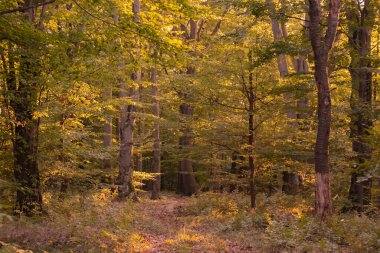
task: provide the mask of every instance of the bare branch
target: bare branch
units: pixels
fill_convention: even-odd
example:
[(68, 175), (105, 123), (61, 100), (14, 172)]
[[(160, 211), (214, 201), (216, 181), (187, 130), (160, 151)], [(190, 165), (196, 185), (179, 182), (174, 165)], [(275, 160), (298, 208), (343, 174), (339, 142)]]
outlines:
[(26, 6), (21, 7), (9, 10), (0, 11), (0, 15), (3, 15), (18, 12), (23, 12), (30, 9), (45, 5), (54, 3), (57, 0), (51, 0), (46, 2), (44, 0), (42, 3), (38, 3), (34, 5)]

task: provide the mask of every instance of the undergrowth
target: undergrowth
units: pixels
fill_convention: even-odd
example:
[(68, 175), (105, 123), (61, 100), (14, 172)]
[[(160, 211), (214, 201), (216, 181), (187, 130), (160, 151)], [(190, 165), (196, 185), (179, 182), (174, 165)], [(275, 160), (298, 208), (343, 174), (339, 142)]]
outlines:
[(22, 216), (18, 219), (5, 215), (0, 224), (0, 252), (23, 252), (15, 250), (21, 248), (37, 252), (239, 252), (380, 252), (380, 227), (378, 215), (367, 216), (354, 213), (337, 214), (322, 222), (313, 216), (311, 203), (298, 196), (289, 196), (278, 194), (268, 197), (262, 195), (258, 196), (258, 209), (250, 210), (248, 197), (242, 194), (203, 193), (197, 197), (185, 198), (165, 194), (161, 200), (153, 201), (146, 196), (142, 195), (139, 203), (127, 202), (113, 202), (114, 196), (109, 190), (103, 189), (90, 194), (68, 196), (61, 200), (49, 194), (45, 195), (47, 215), (40, 217), (29, 218)]

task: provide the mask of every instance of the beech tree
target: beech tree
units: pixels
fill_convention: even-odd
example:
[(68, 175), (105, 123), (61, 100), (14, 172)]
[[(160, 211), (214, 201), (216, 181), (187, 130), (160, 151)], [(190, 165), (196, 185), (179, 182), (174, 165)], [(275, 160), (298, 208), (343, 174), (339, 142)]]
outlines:
[[(42, 211), (42, 199), (40, 185), (40, 177), (38, 165), (38, 143), (39, 119), (34, 114), (37, 109), (40, 90), (44, 87), (42, 82), (41, 75), (42, 69), (39, 51), (43, 46), (36, 35), (34, 45), (28, 46), (27, 41), (14, 41), (12, 37), (6, 38), (9, 39), (7, 56), (3, 55), (3, 63), (8, 66), (6, 70), (7, 99), (14, 113), (13, 129), (14, 133), (13, 142), (14, 164), (14, 174), (17, 186), (16, 206), (15, 211), (24, 213), (29, 216), (36, 212)], [(32, 35), (35, 29), (37, 34), (42, 33), (44, 14), (38, 18), (33, 1), (29, 0), (21, 3), (18, 11), (22, 11), (20, 20), (24, 23), (26, 28), (25, 32)], [(42, 13), (45, 11), (46, 5), (41, 5)]]
[(327, 70), (328, 66), (328, 56), (333, 44), (338, 26), (340, 5), (340, 0), (328, 0), (328, 7), (327, 27), (323, 36), (322, 22), (323, 16), (322, 7), (320, 1), (316, 0), (309, 0), (310, 32), (310, 38), (314, 54), (315, 68), (314, 72), (318, 93), (318, 124), (315, 151), (315, 165), (316, 187), (315, 195), (316, 197), (316, 212), (322, 218), (332, 214), (332, 204), (330, 179), (329, 156), (329, 143), (331, 120), (331, 94)]
[(348, 31), (351, 61), (349, 67), (352, 85), (351, 92), (351, 125), (352, 149), (357, 155), (355, 158), (354, 171), (351, 176), (351, 182), (349, 194), (354, 209), (361, 211), (370, 204), (371, 196), (371, 178), (360, 179), (360, 177), (365, 177), (365, 167), (364, 163), (371, 158), (372, 148), (368, 142), (368, 138), (373, 127), (372, 110), (372, 96), (373, 92), (372, 73), (371, 45), (372, 37), (372, 30), (375, 23), (375, 1), (367, 0), (358, 4), (357, 1), (349, 1), (345, 7), (345, 11), (348, 24)]
[[(131, 197), (132, 199), (136, 199), (135, 190), (133, 184), (133, 172), (134, 168), (133, 161), (133, 144), (136, 105), (134, 104), (138, 98), (138, 89), (137, 84), (140, 79), (140, 72), (135, 70), (135, 71), (131, 73), (131, 78), (132, 82), (131, 87), (127, 87), (126, 84), (121, 84), (119, 95), (123, 99), (127, 94), (130, 96), (132, 103), (127, 105), (122, 105), (120, 111), (120, 124), (119, 128), (120, 134), (119, 167), (118, 184), (118, 198), (121, 200)], [(140, 22), (139, 14), (140, 14), (140, 0), (135, 0), (132, 5), (133, 20), (136, 24)], [(138, 53), (134, 56), (138, 57)]]
[[(152, 84), (152, 96), (153, 104), (152, 109), (154, 117), (155, 115), (154, 123), (153, 138), (154, 136), (153, 149), (153, 173), (161, 173), (161, 155), (160, 132), (160, 107), (159, 100), (158, 96), (159, 96), (157, 84), (157, 67), (155, 62), (155, 65), (151, 70), (151, 75), (150, 80)], [(156, 199), (160, 198), (161, 179), (161, 175), (156, 175), (156, 179), (153, 183), (152, 188), (152, 193), (151, 198)]]

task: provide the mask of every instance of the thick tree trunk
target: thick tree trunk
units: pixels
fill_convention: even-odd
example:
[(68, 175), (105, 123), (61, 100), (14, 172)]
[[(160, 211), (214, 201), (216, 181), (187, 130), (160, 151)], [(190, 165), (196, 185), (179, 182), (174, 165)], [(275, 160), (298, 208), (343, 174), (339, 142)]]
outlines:
[(36, 106), (38, 91), (38, 84), (34, 81), (36, 78), (36, 70), (31, 61), (27, 56), (21, 56), (19, 67), (19, 72), (20, 78), (16, 86), (16, 76), (13, 59), (9, 59), (10, 70), (9, 77), (7, 81), (8, 87), (10, 94), (10, 104), (13, 110), (15, 118), (15, 128), (13, 145), (14, 161), (14, 173), (17, 185), (16, 208), (16, 212), (22, 212), (29, 216), (36, 212), (42, 211), (42, 200), (40, 186), (40, 180), (38, 166), (38, 121), (32, 117)]
[(357, 154), (356, 159), (355, 170), (351, 176), (351, 184), (349, 192), (349, 198), (351, 201), (353, 209), (359, 211), (363, 211), (365, 207), (369, 205), (371, 200), (371, 188), (372, 182), (370, 178), (361, 180), (358, 178), (364, 176), (366, 170), (361, 165), (371, 157), (372, 149), (367, 141), (371, 129), (373, 124), (372, 119), (372, 78), (370, 54), (371, 54), (371, 38), (375, 15), (373, 9), (373, 1), (369, 0), (363, 2), (363, 6), (359, 6), (355, 1), (350, 1), (346, 8), (347, 18), (348, 16), (350, 54), (351, 58), (350, 69), (351, 80), (352, 84), (350, 106), (351, 104), (351, 127), (352, 149)]
[(329, 158), (328, 154), (331, 119), (331, 101), (329, 84), (327, 76), (327, 60), (319, 61), (318, 64), (316, 59), (315, 77), (317, 81), (318, 89), (318, 123), (316, 144), (315, 151), (315, 160), (316, 182), (316, 203), (317, 213), (321, 216), (330, 215), (332, 212), (332, 206), (330, 182)]
[[(153, 68), (151, 71), (152, 93), (153, 107), (152, 106), (153, 115), (155, 116), (154, 123), (154, 129), (153, 134), (154, 138), (153, 149), (153, 173), (161, 173), (160, 165), (161, 161), (160, 138), (160, 109), (158, 97), (157, 76), (157, 69)], [(151, 199), (160, 199), (161, 176), (157, 174), (155, 182), (153, 182)]]
[[(120, 111), (120, 144), (119, 159), (118, 192), (118, 197), (121, 201), (125, 199), (134, 191), (132, 183), (133, 169), (133, 161), (132, 157), (133, 147), (133, 126), (134, 122), (133, 107), (132, 105), (125, 105)], [(121, 86), (121, 88), (126, 88)]]
[(315, 151), (316, 193), (316, 212), (321, 218), (332, 214), (332, 205), (330, 179), (329, 158), (328, 152), (329, 148), (329, 142), (331, 119), (331, 103), (330, 90), (327, 70), (328, 64), (328, 55), (334, 41), (338, 24), (340, 4), (340, 0), (329, 0), (329, 6), (328, 23), (325, 36), (322, 39), (321, 32), (321, 18), (322, 20), (321, 8), (319, 0), (309, 0), (310, 32), (310, 37), (315, 59), (315, 75), (318, 91), (318, 124)]
[[(193, 169), (193, 163), (190, 157), (188, 157), (188, 150), (192, 147), (193, 143), (193, 134), (191, 128), (187, 124), (190, 120), (191, 122), (194, 110), (194, 107), (186, 101), (192, 96), (187, 92), (183, 92), (181, 95), (184, 101), (180, 106), (180, 112), (182, 119), (183, 128), (182, 129), (182, 135), (179, 141), (179, 145), (183, 152), (185, 157), (180, 160), (179, 164), (179, 168), (177, 188), (177, 192), (184, 195), (189, 196), (195, 194), (197, 190), (197, 186)], [(187, 32), (187, 28), (182, 24), (181, 28), (185, 33), (185, 39), (190, 41), (196, 39), (197, 31), (197, 22), (193, 20), (189, 20), (190, 28), (190, 33)], [(189, 66), (186, 74), (191, 76), (195, 74), (195, 67)]]
[[(193, 163), (190, 157), (188, 157), (188, 153), (193, 144), (193, 135), (191, 130), (189, 126), (184, 126), (182, 130), (182, 135), (179, 140), (180, 150), (181, 148), (185, 157), (180, 160), (179, 165), (178, 182), (178, 186), (177, 191), (182, 194), (188, 196), (195, 194), (197, 190), (197, 186), (193, 169)], [(192, 118), (194, 107), (186, 103), (182, 103), (180, 107), (180, 114), (184, 115), (185, 121), (192, 120), (188, 118)], [(188, 73), (193, 72), (192, 68), (189, 68)], [(186, 94), (184, 94), (184, 99), (188, 98)]]
[[(9, 43), (9, 70), (7, 78), (7, 86), (9, 94), (9, 101), (14, 113), (15, 121), (15, 127), (13, 143), (14, 167), (14, 174), (17, 186), (15, 211), (23, 213), (29, 216), (42, 211), (42, 198), (40, 186), (40, 179), (38, 165), (38, 142), (39, 120), (32, 117), (36, 109), (39, 86), (37, 80), (39, 73), (39, 59), (34, 55), (23, 54), (19, 58), (18, 72), (16, 72), (14, 56), (11, 43)], [(26, 13), (26, 17), (31, 24), (35, 24), (35, 13), (34, 9), (29, 9)], [(33, 4), (32, 1), (25, 1), (23, 7), (28, 8)]]
[[(137, 198), (133, 184), (133, 136), (135, 120), (135, 111), (136, 109), (134, 105), (123, 105), (120, 109), (120, 124), (119, 128), (120, 132), (120, 140), (119, 163), (118, 188), (118, 200), (124, 200), (130, 197), (135, 200), (137, 200)], [(139, 22), (140, 4), (140, 0), (134, 0), (132, 8), (134, 15), (133, 21), (137, 23)], [(135, 87), (130, 87), (129, 90), (129, 95), (135, 102), (138, 98), (138, 89)], [(133, 82), (133, 85), (137, 86), (136, 83), (138, 83), (140, 77), (138, 71), (131, 74), (131, 78)], [(120, 90), (119, 95), (121, 98), (126, 97), (127, 86), (124, 85), (120, 85)]]

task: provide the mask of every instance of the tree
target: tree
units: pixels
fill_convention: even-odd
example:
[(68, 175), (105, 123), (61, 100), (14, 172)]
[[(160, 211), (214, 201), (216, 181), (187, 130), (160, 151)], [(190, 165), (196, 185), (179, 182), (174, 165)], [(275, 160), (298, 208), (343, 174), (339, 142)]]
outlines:
[[(152, 109), (154, 117), (155, 116), (154, 123), (153, 138), (154, 136), (153, 151), (153, 173), (161, 173), (161, 166), (160, 132), (160, 110), (158, 94), (157, 79), (157, 68), (155, 65), (151, 70), (152, 95), (153, 100), (153, 104)], [(161, 176), (157, 175), (155, 180), (152, 186), (152, 192), (151, 199), (159, 199), (160, 197)]]
[[(124, 84), (120, 85), (120, 91), (119, 96), (122, 98), (126, 97), (127, 91), (133, 102), (127, 105), (122, 105), (120, 111), (120, 139), (119, 162), (118, 189), (118, 200), (124, 200), (130, 197), (136, 200), (135, 189), (133, 183), (133, 141), (136, 105), (134, 104), (138, 98), (138, 91), (137, 84), (140, 79), (140, 72), (135, 70), (131, 75), (132, 87), (127, 88)], [(132, 7), (133, 16), (133, 20), (136, 24), (140, 22), (139, 14), (140, 14), (140, 0), (134, 0)]]
[[(288, 124), (293, 125), (297, 124), (301, 125), (300, 130), (304, 130), (306, 129), (303, 122), (307, 117), (306, 113), (308, 105), (307, 93), (301, 98), (297, 100), (292, 91), (285, 91), (284, 96), (286, 104), (286, 116), (290, 119)], [(283, 19), (280, 25), (278, 18), (284, 15), (276, 12), (275, 6), (272, 0), (266, 0), (270, 12), (269, 14), (271, 21), (272, 32), (274, 39), (274, 43), (286, 42), (288, 35), (286, 24)], [(301, 176), (294, 172), (284, 171), (282, 173), (282, 180), (283, 182), (282, 191), (287, 194), (294, 194), (298, 192), (298, 189), (301, 184)], [(306, 53), (304, 53), (295, 58), (292, 57), (291, 61), (292, 61), (294, 70), (297, 75), (302, 75), (308, 73), (308, 64), (306, 58)], [(288, 66), (286, 55), (280, 52), (277, 56), (277, 64), (281, 79), (284, 79), (288, 77), (290, 73)], [(303, 157), (291, 154), (291, 159), (295, 161), (304, 162), (308, 161)], [(308, 16), (306, 13), (304, 23), (305, 29), (308, 25)], [(282, 8), (285, 8), (285, 1), (281, 1)], [(297, 103), (297, 107), (293, 105)], [(307, 84), (303, 85), (307, 87)]]
[[(182, 135), (180, 138), (179, 143), (180, 149), (186, 152), (193, 144), (193, 134), (191, 128), (187, 125), (192, 119), (194, 111), (194, 106), (189, 103), (188, 101), (192, 95), (187, 91), (179, 91), (184, 103), (181, 104), (179, 109), (180, 111), (182, 123)], [(193, 162), (190, 157), (184, 157), (179, 161), (178, 180), (177, 192), (189, 196), (193, 195), (197, 190), (197, 186), (194, 174), (193, 167)], [(192, 19), (189, 22), (189, 32), (185, 25), (181, 25), (181, 31), (183, 31), (186, 40), (192, 42), (196, 40), (197, 32), (197, 22)], [(195, 76), (195, 66), (187, 66), (186, 70), (186, 74), (190, 76)], [(185, 154), (187, 156), (189, 155)]]
[(365, 177), (365, 162), (371, 158), (372, 148), (368, 142), (368, 138), (370, 134), (373, 124), (372, 113), (372, 73), (371, 46), (372, 32), (375, 22), (375, 2), (370, 0), (364, 0), (360, 4), (356, 1), (348, 1), (345, 7), (346, 16), (348, 24), (348, 36), (351, 60), (349, 68), (352, 84), (350, 101), (351, 109), (351, 126), (352, 150), (356, 153), (354, 169), (351, 176), (351, 183), (349, 193), (349, 198), (354, 209), (361, 211), (370, 204), (371, 196), (371, 178), (360, 179), (360, 177)]
[[(13, 143), (14, 165), (14, 175), (17, 183), (16, 212), (22, 212), (29, 216), (42, 210), (42, 198), (40, 186), (40, 178), (38, 164), (38, 142), (39, 120), (34, 114), (37, 109), (39, 92), (43, 86), (40, 76), (42, 70), (41, 68), (40, 55), (37, 50), (27, 46), (28, 41), (20, 41), (16, 43), (11, 42), (13, 38), (9, 38), (8, 49), (8, 71), (6, 80), (8, 92), (9, 103), (13, 110), (14, 116), (14, 134)], [(21, 14), (21, 20), (24, 20), (26, 26), (31, 35), (35, 27), (41, 30), (44, 16), (37, 20), (36, 10), (33, 6), (33, 1), (27, 0), (19, 7), (27, 12)], [(42, 48), (37, 40), (35, 46)], [(45, 4), (41, 6), (45, 10)]]
[(328, 67), (328, 58), (329, 52), (333, 45), (338, 25), (340, 5), (340, 0), (329, 0), (328, 3), (327, 29), (323, 38), (321, 32), (323, 30), (322, 23), (322, 7), (319, 0), (309, 0), (310, 34), (311, 45), (314, 53), (315, 67), (314, 74), (318, 91), (318, 124), (315, 151), (315, 166), (316, 188), (315, 194), (316, 196), (316, 213), (322, 218), (332, 214), (332, 205), (330, 179), (329, 158), (329, 142), (331, 119), (331, 95), (327, 69)]

